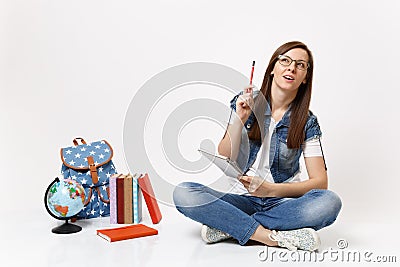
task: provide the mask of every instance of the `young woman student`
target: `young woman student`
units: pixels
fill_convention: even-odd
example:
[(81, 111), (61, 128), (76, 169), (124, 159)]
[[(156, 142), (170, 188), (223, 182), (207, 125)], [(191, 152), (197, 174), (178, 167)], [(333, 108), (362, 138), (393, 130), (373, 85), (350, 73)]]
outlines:
[[(336, 220), (342, 204), (338, 195), (328, 189), (328, 177), (320, 139), (321, 131), (316, 117), (309, 109), (312, 89), (313, 67), (313, 56), (307, 46), (301, 42), (293, 41), (281, 45), (273, 54), (267, 67), (262, 85), (259, 91), (254, 91), (252, 86), (247, 87), (231, 101), (232, 112), (226, 132), (218, 146), (218, 153), (236, 161), (246, 175), (238, 177), (228, 177), (233, 189), (227, 193), (217, 191), (199, 183), (185, 182), (176, 186), (173, 197), (177, 210), (186, 216), (202, 224), (201, 237), (209, 244), (233, 238), (243, 245), (252, 240), (271, 246), (285, 247), (291, 250), (300, 249), (310, 251), (318, 249), (320, 242), (317, 230), (330, 225)], [(300, 168), (299, 159), (303, 156), (308, 175), (308, 180), (300, 180)]]

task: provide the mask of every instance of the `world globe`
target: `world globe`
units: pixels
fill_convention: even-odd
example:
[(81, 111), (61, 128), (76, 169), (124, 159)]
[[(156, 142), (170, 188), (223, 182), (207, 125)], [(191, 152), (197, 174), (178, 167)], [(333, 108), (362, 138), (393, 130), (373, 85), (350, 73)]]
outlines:
[(82, 228), (76, 225), (68, 223), (68, 220), (72, 218), (80, 212), (84, 206), (85, 197), (85, 193), (84, 188), (80, 184), (75, 181), (71, 179), (62, 179), (56, 178), (48, 187), (46, 191), (44, 199), (47, 212), (53, 217), (59, 220), (65, 220), (65, 223), (62, 225), (52, 229), (52, 233), (65, 234), (79, 232)]

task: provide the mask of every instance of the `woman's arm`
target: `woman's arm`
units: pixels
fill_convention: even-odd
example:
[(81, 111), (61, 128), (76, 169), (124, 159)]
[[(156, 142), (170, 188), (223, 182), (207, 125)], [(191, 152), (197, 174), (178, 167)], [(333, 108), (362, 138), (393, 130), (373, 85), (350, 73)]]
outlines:
[(306, 193), (312, 189), (327, 189), (328, 185), (328, 178), (324, 162), (323, 157), (305, 157), (305, 163), (308, 173), (309, 179), (305, 181), (294, 183), (286, 183), (274, 184), (275, 186), (273, 190), (272, 189), (272, 194), (278, 197), (297, 197), (301, 196)]
[(236, 113), (232, 124), (229, 124), (226, 132), (224, 136), (220, 142), (218, 146), (218, 153), (231, 159), (236, 160), (237, 158), (241, 141), (241, 134), (243, 126), (246, 121), (249, 117), (254, 106), (253, 93), (252, 86), (250, 85), (244, 89), (244, 94), (239, 96), (236, 102)]
[[(255, 196), (264, 197), (299, 197), (312, 189), (327, 189), (328, 183), (328, 179), (324, 161), (323, 157), (305, 157), (305, 163), (308, 173), (309, 179), (305, 181), (292, 183), (271, 183), (264, 181), (254, 192), (250, 193)], [(249, 189), (250, 183), (253, 177), (249, 176), (243, 176), (239, 178), (246, 188)], [(260, 177), (254, 177), (254, 179), (261, 179)]]
[(225, 135), (220, 142), (218, 146), (218, 152), (219, 154), (227, 157), (233, 160), (236, 160), (238, 155), (240, 145), (241, 141), (241, 134), (243, 126), (243, 123), (239, 118), (235, 117), (233, 121), (233, 124), (229, 124), (226, 132)]

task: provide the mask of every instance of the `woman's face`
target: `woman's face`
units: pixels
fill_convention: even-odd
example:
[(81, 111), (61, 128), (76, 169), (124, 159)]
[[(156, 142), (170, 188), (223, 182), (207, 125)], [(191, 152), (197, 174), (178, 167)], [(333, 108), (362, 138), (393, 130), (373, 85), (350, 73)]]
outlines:
[(306, 82), (307, 66), (309, 58), (306, 50), (299, 48), (295, 48), (290, 50), (282, 55), (286, 57), (282, 57), (276, 62), (272, 72), (270, 73), (274, 75), (272, 86), (276, 86), (282, 90), (296, 92), (301, 84)]

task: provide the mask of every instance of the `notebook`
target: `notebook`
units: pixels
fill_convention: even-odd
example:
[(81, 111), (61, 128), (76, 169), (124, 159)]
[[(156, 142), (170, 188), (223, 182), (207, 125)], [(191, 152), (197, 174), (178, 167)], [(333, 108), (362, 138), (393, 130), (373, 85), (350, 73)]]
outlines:
[(105, 229), (101, 229), (97, 230), (97, 235), (98, 235), (106, 240), (110, 242), (120, 241), (123, 240), (137, 238), (147, 236), (156, 235), (158, 234), (158, 230), (152, 228), (144, 225), (142, 224), (135, 224), (137, 225), (133, 225), (115, 228)]
[(207, 151), (203, 149), (198, 149), (199, 152), (205, 157), (218, 167), (228, 176), (236, 178), (240, 175), (240, 176), (244, 175), (242, 170), (240, 168), (235, 161), (233, 161), (226, 157), (221, 155), (216, 155)]

